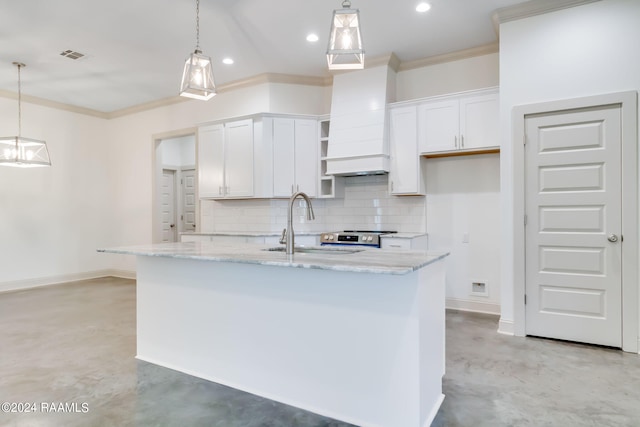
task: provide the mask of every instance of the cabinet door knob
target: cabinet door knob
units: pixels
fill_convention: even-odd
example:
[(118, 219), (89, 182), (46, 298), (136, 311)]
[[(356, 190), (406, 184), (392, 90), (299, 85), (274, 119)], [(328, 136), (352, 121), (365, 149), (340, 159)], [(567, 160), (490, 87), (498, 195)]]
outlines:
[(618, 241), (618, 236), (615, 234), (610, 234), (607, 239), (609, 240), (607, 241), (614, 243)]

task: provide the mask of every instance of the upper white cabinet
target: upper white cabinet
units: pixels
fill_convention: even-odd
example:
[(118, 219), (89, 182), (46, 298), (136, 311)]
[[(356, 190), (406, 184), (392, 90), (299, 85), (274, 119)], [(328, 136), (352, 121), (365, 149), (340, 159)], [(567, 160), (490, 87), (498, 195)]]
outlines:
[(224, 149), (225, 133), (223, 124), (217, 124), (199, 128), (198, 133), (197, 169), (198, 173), (198, 190), (200, 198), (209, 198), (220, 197), (224, 186)]
[(254, 145), (253, 120), (247, 119), (225, 124), (226, 137), (225, 144), (225, 152), (224, 156), (225, 162), (225, 187), (224, 192), (227, 197), (249, 197), (254, 195), (253, 179), (254, 175), (253, 171), (254, 165)]
[(318, 193), (319, 174), (318, 123), (317, 118), (264, 114), (259, 114), (245, 118), (200, 126), (198, 133), (198, 158), (199, 198), (234, 199), (289, 197), (295, 192), (302, 191), (311, 197), (316, 197)]
[(421, 158), (418, 151), (418, 130), (417, 109), (416, 105), (390, 108), (390, 157), (389, 190), (392, 195), (425, 195), (425, 188), (421, 165)]
[(200, 198), (248, 198), (254, 196), (254, 124), (252, 118), (224, 123), (200, 127), (198, 134), (198, 164), (199, 194)]
[(457, 95), (450, 98), (425, 102), (418, 105), (419, 139), (419, 150), (421, 154), (438, 153), (444, 153), (454, 151), (466, 151), (470, 152), (498, 148), (499, 144), (498, 130), (499, 126), (499, 98), (497, 92), (493, 91), (489, 93), (470, 95)]
[(317, 197), (318, 169), (317, 119), (271, 118), (266, 120), (272, 120), (273, 166), (273, 197), (289, 197), (297, 191), (302, 191), (311, 197)]

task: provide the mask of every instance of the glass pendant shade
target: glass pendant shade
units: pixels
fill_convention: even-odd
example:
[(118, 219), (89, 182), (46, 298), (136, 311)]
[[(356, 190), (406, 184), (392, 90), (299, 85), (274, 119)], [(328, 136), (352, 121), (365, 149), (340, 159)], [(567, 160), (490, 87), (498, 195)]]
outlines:
[(0, 137), (0, 165), (20, 167), (32, 167), (51, 166), (51, 164), (46, 142), (38, 140), (16, 136), (9, 137)]
[(346, 1), (343, 4), (344, 9), (334, 11), (331, 25), (329, 42), (327, 52), (328, 69), (333, 70), (337, 70), (360, 69), (364, 68), (364, 51), (362, 41), (360, 26), (359, 13), (359, 9), (350, 9), (350, 2)]
[(13, 62), (13, 65), (17, 66), (18, 72), (18, 136), (0, 137), (0, 165), (4, 166), (23, 167), (28, 167), (51, 166), (51, 163), (47, 146), (45, 141), (22, 137), (21, 132), (22, 111), (21, 106), (21, 83), (20, 72), (21, 68), (25, 67), (25, 64), (18, 62)]
[(216, 94), (212, 68), (211, 58), (205, 55), (203, 55), (201, 51), (197, 50), (186, 59), (182, 80), (180, 95), (183, 96), (201, 100), (207, 100), (211, 98)]

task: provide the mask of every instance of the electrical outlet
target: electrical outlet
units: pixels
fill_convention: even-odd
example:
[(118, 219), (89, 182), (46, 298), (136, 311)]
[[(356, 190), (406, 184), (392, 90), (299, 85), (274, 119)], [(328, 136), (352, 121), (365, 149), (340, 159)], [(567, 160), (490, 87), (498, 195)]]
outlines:
[(485, 296), (485, 297), (489, 295), (488, 290), (488, 283), (485, 281), (472, 281), (471, 286), (471, 290), (470, 294), (476, 296)]

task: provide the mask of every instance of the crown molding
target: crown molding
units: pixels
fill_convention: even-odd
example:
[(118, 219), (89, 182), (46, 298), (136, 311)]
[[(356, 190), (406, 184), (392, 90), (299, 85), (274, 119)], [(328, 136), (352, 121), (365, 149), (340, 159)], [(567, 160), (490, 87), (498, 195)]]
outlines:
[(404, 71), (444, 63), (495, 53), (499, 52), (499, 45), (497, 42), (458, 51), (429, 57), (413, 61), (401, 62), (398, 68), (398, 71)]
[(497, 34), (499, 34), (499, 28), (500, 24), (560, 10), (600, 1), (602, 0), (530, 0), (523, 3), (498, 9), (492, 15), (493, 24)]
[(108, 119), (113, 119), (161, 107), (180, 103), (189, 101), (190, 99), (176, 95), (176, 96), (169, 97), (145, 103), (140, 104), (106, 113)]
[[(34, 104), (42, 106), (91, 116), (105, 119), (109, 119), (109, 113), (99, 111), (88, 108), (76, 106), (33, 96), (21, 94), (22, 102)], [(17, 93), (4, 90), (0, 90), (0, 97), (18, 100), (18, 95)]]

